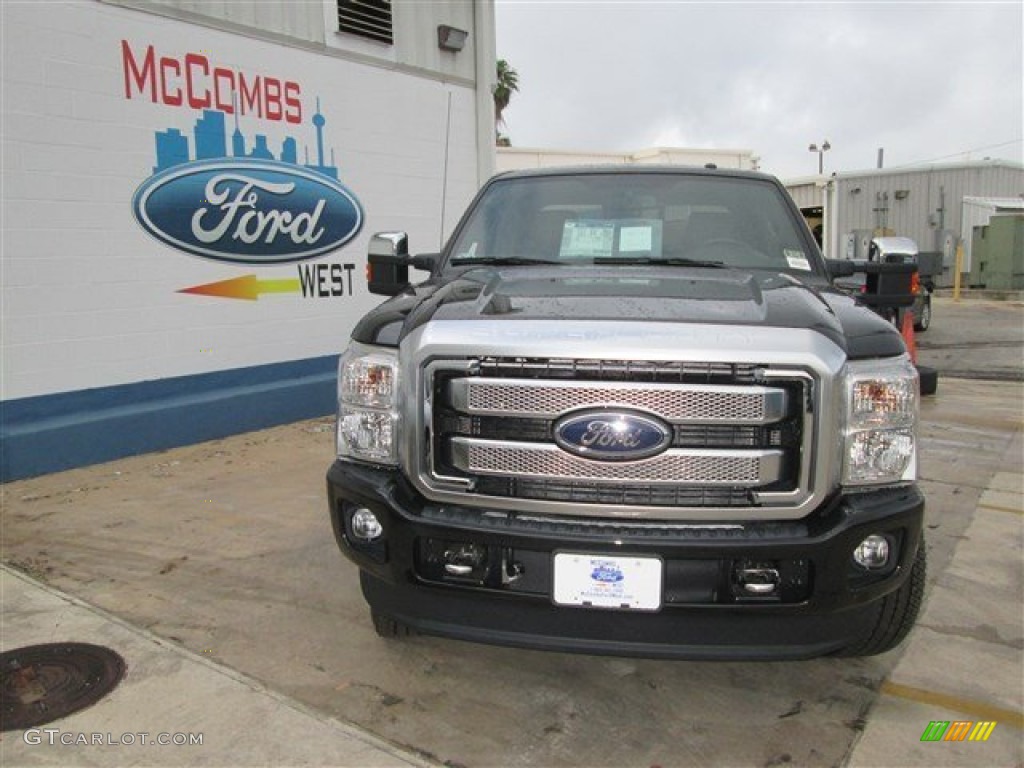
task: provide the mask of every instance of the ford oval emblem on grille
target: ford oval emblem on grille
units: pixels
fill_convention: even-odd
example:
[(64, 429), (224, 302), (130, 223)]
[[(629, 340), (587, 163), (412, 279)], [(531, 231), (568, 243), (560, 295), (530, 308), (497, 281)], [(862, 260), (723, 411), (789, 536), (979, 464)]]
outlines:
[(581, 457), (605, 461), (622, 461), (642, 459), (663, 452), (672, 443), (673, 431), (669, 425), (654, 417), (628, 411), (601, 409), (567, 414), (556, 422), (554, 431), (555, 441), (565, 451)]
[(232, 158), (185, 163), (161, 172), (141, 183), (132, 200), (134, 217), (146, 231), (169, 246), (214, 261), (262, 265), (305, 261), (335, 250), (356, 236), (361, 229), (363, 214), (358, 200), (338, 180), (307, 168), (283, 162)]

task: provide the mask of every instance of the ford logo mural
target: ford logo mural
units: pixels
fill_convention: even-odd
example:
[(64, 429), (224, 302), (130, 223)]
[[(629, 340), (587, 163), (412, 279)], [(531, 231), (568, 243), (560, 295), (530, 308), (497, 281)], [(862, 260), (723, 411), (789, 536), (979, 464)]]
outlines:
[(291, 164), (253, 160), (233, 159), (192, 162), (174, 167), (148, 178), (135, 192), (132, 202), (133, 214), (141, 226), (163, 243), (202, 258), (223, 262), (251, 264), (273, 264), (304, 261), (335, 250), (358, 234), (364, 218), (359, 202), (342, 184), (324, 174)]
[(652, 456), (666, 450), (674, 438), (671, 426), (654, 417), (628, 411), (590, 410), (583, 412), (570, 413), (556, 422), (554, 431), (555, 441), (563, 450), (581, 457), (605, 461), (620, 461), (635, 460)]

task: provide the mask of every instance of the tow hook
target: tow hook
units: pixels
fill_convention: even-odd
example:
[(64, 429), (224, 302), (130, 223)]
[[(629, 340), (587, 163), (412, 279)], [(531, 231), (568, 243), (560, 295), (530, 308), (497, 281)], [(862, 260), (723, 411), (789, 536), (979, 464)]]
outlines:
[(514, 555), (510, 549), (502, 549), (501, 574), (502, 585), (506, 586), (512, 584), (524, 575), (525, 571), (522, 563), (511, 559)]
[(778, 569), (771, 567), (759, 565), (745, 565), (736, 571), (736, 583), (745, 593), (751, 596), (766, 597), (777, 593), (780, 583), (780, 575)]

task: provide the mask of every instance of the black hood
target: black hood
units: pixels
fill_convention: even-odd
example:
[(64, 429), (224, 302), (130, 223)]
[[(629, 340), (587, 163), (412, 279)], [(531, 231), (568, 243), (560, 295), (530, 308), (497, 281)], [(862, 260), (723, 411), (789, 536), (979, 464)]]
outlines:
[(472, 268), (442, 282), (434, 278), (385, 303), (362, 319), (352, 335), (356, 342), (395, 345), (407, 334), (430, 320), (490, 319), (514, 321), (524, 319), (606, 320), (628, 322), (668, 322), (812, 329), (833, 341), (852, 357), (890, 356), (902, 352), (902, 342), (891, 325), (839, 293), (823, 292), (824, 280), (817, 286), (806, 284), (787, 273), (754, 273), (735, 270), (676, 267), (482, 267)]

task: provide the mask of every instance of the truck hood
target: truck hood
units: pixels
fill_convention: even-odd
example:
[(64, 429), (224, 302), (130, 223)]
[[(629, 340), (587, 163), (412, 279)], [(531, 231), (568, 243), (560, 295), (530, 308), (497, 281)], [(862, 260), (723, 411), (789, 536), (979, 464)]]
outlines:
[(893, 356), (903, 351), (902, 342), (892, 326), (848, 297), (819, 285), (807, 284), (787, 273), (760, 273), (702, 268), (633, 266), (589, 267), (476, 267), (441, 281), (434, 278), (388, 301), (362, 319), (352, 336), (358, 342), (396, 346), (404, 336), (430, 320), (463, 320), (485, 318), (492, 320), (607, 320), (627, 322), (675, 322), (691, 324), (760, 326), (811, 329), (829, 338), (851, 357)]

